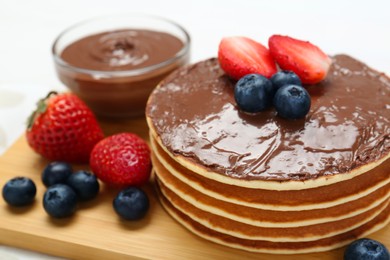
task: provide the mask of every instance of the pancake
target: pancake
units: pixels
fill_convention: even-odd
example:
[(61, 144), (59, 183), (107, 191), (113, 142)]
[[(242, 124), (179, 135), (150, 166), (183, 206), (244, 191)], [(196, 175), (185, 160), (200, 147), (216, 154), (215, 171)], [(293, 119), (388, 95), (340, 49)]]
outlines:
[(332, 236), (346, 232), (358, 227), (370, 221), (382, 212), (388, 204), (388, 199), (376, 207), (370, 210), (353, 217), (331, 222), (324, 223), (305, 226), (277, 228), (258, 227), (231, 220), (211, 213), (206, 213), (187, 202), (159, 182), (159, 188), (164, 197), (169, 200), (176, 209), (190, 217), (193, 220), (209, 228), (217, 231), (221, 233), (230, 235), (238, 238), (242, 238), (250, 240), (265, 240), (275, 242), (296, 242), (311, 241)]
[(189, 230), (208, 240), (232, 247), (255, 252), (280, 253), (299, 253), (324, 251), (339, 247), (381, 228), (389, 222), (390, 169), (390, 78), (347, 55), (335, 55), (327, 78), (318, 84), (305, 86), (311, 96), (312, 104), (307, 117), (299, 120), (288, 120), (278, 117), (274, 108), (255, 114), (247, 114), (240, 111), (235, 104), (233, 90), (235, 82), (225, 75), (214, 57), (179, 69), (163, 80), (150, 96), (146, 109), (146, 117), (150, 132), (153, 165), (156, 176), (156, 185), (161, 203), (170, 215)]
[(265, 227), (293, 227), (310, 225), (336, 221), (346, 218), (349, 218), (370, 210), (389, 199), (390, 193), (390, 184), (389, 184), (366, 196), (344, 204), (328, 208), (308, 210), (279, 211), (275, 210), (258, 209), (230, 203), (209, 196), (202, 193), (176, 178), (168, 171), (156, 157), (157, 152), (153, 152), (152, 159), (155, 173), (166, 188), (172, 191), (185, 201), (201, 210), (243, 223), (254, 226)]
[(212, 229), (206, 227), (193, 220), (185, 214), (173, 207), (170, 201), (160, 194), (159, 198), (161, 203), (168, 213), (175, 219), (189, 230), (201, 237), (213, 242), (235, 248), (253, 252), (276, 254), (296, 254), (326, 251), (344, 246), (350, 243), (360, 237), (364, 237), (382, 228), (388, 224), (390, 220), (390, 205), (374, 219), (359, 227), (350, 231), (334, 236), (318, 240), (297, 243), (293, 242), (276, 242), (261, 240), (246, 240), (220, 233)]
[(340, 205), (365, 196), (389, 184), (390, 180), (389, 178), (390, 160), (367, 172), (367, 174), (359, 175), (352, 179), (330, 185), (302, 190), (293, 190), (289, 191), (285, 190), (278, 191), (272, 190), (256, 189), (224, 184), (210, 179), (197, 174), (191, 170), (184, 167), (165, 154), (159, 147), (152, 135), (150, 139), (154, 153), (169, 171), (183, 182), (191, 186), (195, 189), (203, 193), (221, 200), (245, 206), (263, 209), (278, 210), (297, 210), (318, 209)]

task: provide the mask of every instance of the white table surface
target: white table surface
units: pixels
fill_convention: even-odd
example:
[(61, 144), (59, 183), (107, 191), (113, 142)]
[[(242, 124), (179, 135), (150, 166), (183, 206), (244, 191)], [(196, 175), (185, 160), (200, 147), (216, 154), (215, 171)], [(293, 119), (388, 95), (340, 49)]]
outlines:
[[(247, 36), (259, 41), (266, 45), (269, 37), (273, 34), (282, 34), (310, 41), (319, 46), (329, 54), (347, 53), (361, 60), (380, 71), (390, 74), (390, 0), (354, 0), (328, 0), (324, 1), (314, 0), (270, 0), (266, 1), (256, 0), (199, 0), (195, 1), (175, 0), (154, 1), (150, 0), (83, 0), (44, 1), (0, 0), (0, 154), (4, 151), (24, 132), (25, 122), (36, 101), (50, 90), (61, 90), (65, 89), (56, 77), (51, 58), (51, 45), (56, 36), (63, 30), (74, 23), (101, 15), (116, 14), (135, 12), (153, 14), (169, 18), (183, 25), (189, 32), (192, 38), (191, 60), (195, 62), (209, 57), (216, 56), (218, 43), (222, 37), (237, 35)], [(52, 257), (0, 245), (0, 259), (52, 259)]]

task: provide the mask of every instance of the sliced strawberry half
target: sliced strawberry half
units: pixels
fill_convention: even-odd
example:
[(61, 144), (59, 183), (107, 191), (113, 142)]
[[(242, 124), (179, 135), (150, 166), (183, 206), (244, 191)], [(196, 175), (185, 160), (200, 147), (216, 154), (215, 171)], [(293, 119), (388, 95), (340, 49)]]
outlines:
[(274, 35), (269, 38), (269, 49), (272, 56), (278, 64), (281, 69), (286, 70), (290, 70), (296, 73), (301, 79), (302, 83), (313, 84), (320, 82), (326, 77), (331, 64), (331, 60), (321, 49), (309, 42), (295, 39), (288, 36)]
[(246, 37), (226, 37), (221, 40), (218, 52), (218, 58), (221, 68), (232, 78), (237, 80), (248, 74), (257, 73), (269, 78), (277, 71), (276, 65), (267, 48), (255, 41)]

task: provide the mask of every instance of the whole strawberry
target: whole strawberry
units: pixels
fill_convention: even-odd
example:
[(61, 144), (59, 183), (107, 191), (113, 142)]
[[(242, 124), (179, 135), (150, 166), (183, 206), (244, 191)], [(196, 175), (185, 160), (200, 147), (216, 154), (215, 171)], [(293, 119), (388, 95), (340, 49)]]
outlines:
[(72, 93), (60, 93), (50, 92), (46, 98), (40, 100), (37, 105), (37, 109), (33, 113), (29, 119), (28, 127), (26, 131), (26, 137), (28, 143), (32, 149), (47, 159), (55, 161), (64, 161), (72, 163), (88, 163), (91, 150), (97, 142), (105, 137), (93, 113), (82, 100)]
[(120, 133), (105, 138), (95, 145), (91, 153), (90, 162), (90, 166), (92, 170), (99, 179), (110, 186), (118, 187), (139, 186), (147, 182), (150, 176), (151, 166), (150, 150), (145, 141), (138, 136), (132, 133)]

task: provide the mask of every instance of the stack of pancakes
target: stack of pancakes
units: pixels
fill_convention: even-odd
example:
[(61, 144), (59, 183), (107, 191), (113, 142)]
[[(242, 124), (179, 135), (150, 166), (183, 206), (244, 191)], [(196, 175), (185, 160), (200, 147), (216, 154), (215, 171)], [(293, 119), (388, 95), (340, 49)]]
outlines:
[(364, 64), (346, 55), (333, 56), (333, 63), (326, 79), (317, 85), (306, 86), (312, 98), (311, 110), (305, 119), (291, 121), (278, 117), (274, 109), (252, 115), (241, 112), (234, 103), (234, 82), (226, 76), (214, 58), (179, 69), (165, 79), (150, 96), (146, 111), (149, 128), (156, 182), (162, 205), (177, 221), (201, 237), (228, 246), (256, 252), (279, 253), (298, 253), (323, 251), (342, 246), (385, 226), (390, 219), (389, 195), (390, 197), (390, 78), (369, 68)]

